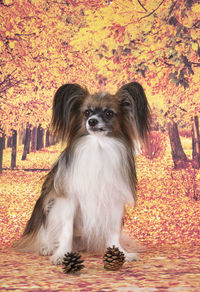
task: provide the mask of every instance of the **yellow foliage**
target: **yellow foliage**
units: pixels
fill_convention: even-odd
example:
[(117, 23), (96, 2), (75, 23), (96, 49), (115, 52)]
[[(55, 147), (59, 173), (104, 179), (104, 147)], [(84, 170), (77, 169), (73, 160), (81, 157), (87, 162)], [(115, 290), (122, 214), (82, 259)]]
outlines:
[(14, 87), (11, 87), (9, 90), (9, 95), (10, 93), (11, 97), (14, 92)]
[[(57, 87), (66, 82), (79, 82), (95, 90), (109, 90), (114, 91), (120, 84), (134, 80), (141, 82), (148, 91), (148, 98), (150, 103), (155, 101), (155, 94), (159, 95), (159, 107), (163, 109), (164, 100), (181, 101), (183, 106), (184, 95), (183, 80), (187, 78), (190, 85), (190, 95), (197, 101), (197, 90), (199, 82), (198, 68), (194, 65), (198, 63), (197, 58), (199, 36), (196, 27), (193, 25), (198, 17), (199, 9), (196, 4), (192, 5), (191, 10), (186, 10), (182, 3), (174, 7), (173, 14), (179, 23), (184, 24), (190, 28), (187, 33), (179, 30), (178, 26), (172, 25), (167, 21), (170, 7), (170, 3), (164, 1), (162, 5), (157, 9), (161, 1), (143, 0), (141, 6), (137, 0), (101, 1), (76, 2), (76, 6), (70, 0), (67, 6), (65, 1), (46, 1), (42, 0), (28, 1), (26, 5), (22, 5), (24, 1), (18, 0), (9, 8), (0, 5), (3, 12), (1, 22), (2, 36), (0, 46), (3, 50), (1, 83), (11, 73), (17, 89), (12, 94), (8, 89), (6, 93), (9, 101), (6, 105), (8, 111), (12, 111), (12, 115), (2, 122), (9, 126), (12, 120), (17, 120), (16, 127), (25, 120), (23, 115), (16, 117), (11, 105), (16, 105), (23, 98), (21, 110), (25, 115), (31, 101), (37, 104), (46, 103), (50, 108), (53, 93)], [(182, 55), (187, 55), (188, 62), (192, 62), (192, 69), (196, 74), (190, 74), (188, 67), (184, 65)], [(34, 108), (29, 121), (34, 121), (35, 110)], [(37, 112), (38, 118), (45, 119), (41, 112)], [(194, 106), (186, 104), (191, 108), (190, 113), (194, 112)], [(46, 123), (50, 118), (46, 116)], [(107, 81), (100, 82), (102, 78)], [(185, 74), (182, 79), (181, 73)], [(12, 3), (7, 1), (3, 3)]]
[(181, 22), (185, 27), (191, 28), (193, 25), (193, 18), (194, 20), (193, 15), (189, 14), (188, 13), (187, 17), (184, 17)]
[(191, 36), (193, 40), (194, 38), (194, 40), (199, 37), (200, 37), (198, 34), (197, 36), (197, 33), (195, 29), (191, 29)]
[(195, 3), (192, 7), (192, 12), (197, 13), (199, 13), (200, 15), (200, 5), (197, 3)]
[(198, 44), (196, 43), (192, 43), (192, 48), (194, 51), (198, 50)]
[(14, 41), (10, 41), (9, 44), (9, 46), (12, 50), (15, 46), (15, 42)]
[(0, 48), (4, 47), (4, 44), (1, 40), (0, 43)]
[(13, 4), (13, 0), (4, 0), (3, 3), (4, 1), (4, 5), (9, 5)]

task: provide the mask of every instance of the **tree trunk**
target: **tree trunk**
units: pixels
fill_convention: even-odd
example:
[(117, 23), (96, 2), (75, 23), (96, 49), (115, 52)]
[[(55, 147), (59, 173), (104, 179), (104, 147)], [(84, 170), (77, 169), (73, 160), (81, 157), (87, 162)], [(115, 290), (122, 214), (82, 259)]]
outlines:
[(24, 143), (24, 147), (23, 151), (22, 160), (26, 160), (27, 154), (29, 153), (30, 137), (31, 132), (30, 131), (30, 127), (29, 123), (27, 123), (25, 136)]
[(16, 167), (16, 163), (17, 149), (17, 131), (15, 130), (13, 130), (12, 142), (12, 146), (11, 161), (11, 169), (14, 169)]
[(0, 135), (0, 175), (2, 172), (3, 158), (3, 151), (5, 144), (4, 146), (5, 142), (5, 140), (4, 133), (1, 137)]
[(7, 142), (7, 147), (10, 148), (12, 147), (12, 137), (8, 137)]
[(192, 128), (192, 161), (193, 168), (199, 169), (200, 167), (200, 138), (199, 125), (199, 121), (197, 116), (194, 117), (194, 122)]
[(50, 145), (50, 133), (48, 128), (46, 131), (46, 138), (45, 147), (49, 147)]
[(41, 126), (40, 124), (37, 129), (37, 150), (41, 150), (44, 146), (44, 138), (43, 140), (44, 136), (44, 130)]
[(31, 152), (36, 152), (37, 148), (37, 127), (33, 127), (32, 131), (31, 140)]
[(178, 129), (177, 123), (173, 122), (169, 122), (168, 125), (168, 133), (170, 140), (171, 150), (172, 158), (174, 163), (174, 167), (175, 169), (186, 168), (188, 164), (188, 161), (186, 156), (183, 150), (181, 143), (179, 134)]
[(44, 148), (44, 134), (45, 132), (43, 128), (41, 126), (41, 149)]
[(6, 138), (4, 134), (3, 135), (3, 151), (6, 147)]
[(27, 150), (27, 154), (31, 153), (30, 152), (30, 146), (31, 140), (31, 136), (32, 130), (31, 132), (31, 127), (29, 124), (28, 133), (28, 141)]

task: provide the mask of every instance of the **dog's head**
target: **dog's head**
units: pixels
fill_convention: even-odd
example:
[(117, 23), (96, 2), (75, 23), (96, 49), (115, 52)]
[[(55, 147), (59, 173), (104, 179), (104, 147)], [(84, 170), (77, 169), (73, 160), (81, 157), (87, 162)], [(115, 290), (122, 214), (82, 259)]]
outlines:
[(53, 103), (53, 108), (52, 125), (54, 133), (63, 140), (67, 139), (69, 143), (73, 139), (86, 135), (104, 135), (114, 137), (118, 137), (130, 144), (136, 141), (140, 141), (144, 139), (149, 128), (149, 108), (146, 96), (142, 87), (138, 82), (131, 82), (121, 87), (114, 95), (104, 92), (93, 94), (91, 95), (87, 89), (77, 84), (65, 84), (58, 89), (55, 95)]

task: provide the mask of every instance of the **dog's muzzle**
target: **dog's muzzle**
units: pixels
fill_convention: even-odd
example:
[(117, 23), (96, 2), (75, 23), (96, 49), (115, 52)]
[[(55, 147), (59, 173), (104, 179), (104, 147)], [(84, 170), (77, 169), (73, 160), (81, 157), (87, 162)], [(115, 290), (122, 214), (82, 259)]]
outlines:
[(86, 126), (89, 133), (97, 133), (95, 132), (103, 133), (107, 132), (105, 126), (106, 125), (103, 125), (102, 121), (99, 121), (101, 120), (97, 117), (92, 117), (88, 119), (87, 124)]

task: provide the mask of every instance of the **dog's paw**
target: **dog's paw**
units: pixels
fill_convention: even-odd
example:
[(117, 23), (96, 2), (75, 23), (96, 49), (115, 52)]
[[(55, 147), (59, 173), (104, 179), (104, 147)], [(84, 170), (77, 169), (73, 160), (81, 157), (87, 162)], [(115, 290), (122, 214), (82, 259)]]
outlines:
[(55, 254), (53, 255), (52, 255), (50, 259), (52, 264), (57, 265), (61, 265), (63, 261), (64, 255), (61, 255)]
[(47, 247), (43, 247), (45, 246), (41, 247), (39, 253), (41, 254), (39, 255), (46, 256), (52, 255), (52, 253), (54, 252)]
[(125, 256), (125, 260), (128, 262), (136, 261), (140, 259), (139, 258), (137, 254), (138, 253), (126, 253)]

